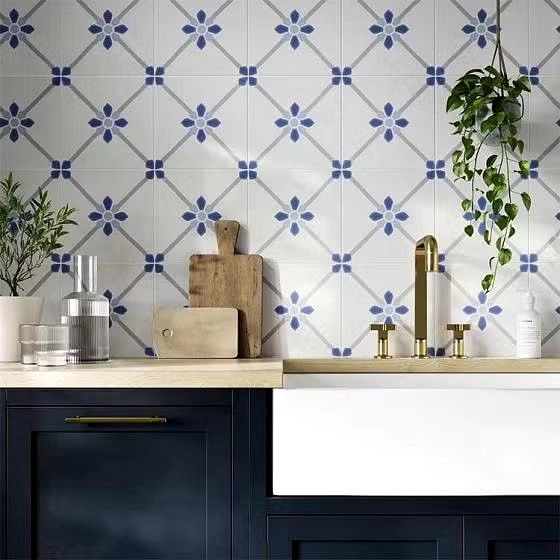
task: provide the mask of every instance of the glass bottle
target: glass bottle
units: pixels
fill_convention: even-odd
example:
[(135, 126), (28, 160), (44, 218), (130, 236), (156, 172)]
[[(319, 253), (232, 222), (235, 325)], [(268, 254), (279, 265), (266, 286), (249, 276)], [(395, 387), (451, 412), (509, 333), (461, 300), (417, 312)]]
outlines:
[(96, 293), (97, 289), (97, 256), (75, 255), (73, 260), (74, 264), (74, 291), (67, 295), (62, 301), (61, 323), (70, 326), (70, 346), (69, 361), (77, 362), (101, 361), (109, 359), (109, 321), (110, 307), (107, 298)]

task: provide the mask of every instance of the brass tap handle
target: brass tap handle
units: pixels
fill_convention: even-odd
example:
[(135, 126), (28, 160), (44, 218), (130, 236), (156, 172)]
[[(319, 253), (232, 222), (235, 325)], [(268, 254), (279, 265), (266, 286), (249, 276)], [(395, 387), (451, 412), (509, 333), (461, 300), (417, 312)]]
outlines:
[(378, 351), (374, 358), (379, 359), (387, 359), (393, 357), (389, 355), (388, 346), (389, 332), (397, 329), (395, 324), (380, 323), (370, 324), (370, 330), (378, 332)]
[(453, 352), (451, 357), (457, 359), (467, 358), (466, 357), (464, 349), (464, 332), (471, 330), (471, 325), (469, 324), (452, 323), (447, 325), (447, 330), (453, 332)]

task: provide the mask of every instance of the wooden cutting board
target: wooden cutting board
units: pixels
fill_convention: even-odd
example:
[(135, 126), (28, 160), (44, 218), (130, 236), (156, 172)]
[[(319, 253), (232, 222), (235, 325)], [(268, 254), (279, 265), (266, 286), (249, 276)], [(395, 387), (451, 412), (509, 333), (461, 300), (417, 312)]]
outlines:
[(262, 336), (262, 279), (263, 263), (261, 255), (247, 255), (235, 254), (235, 247), (239, 230), (239, 222), (222, 220), (215, 223), (218, 248), (218, 254), (192, 255), (189, 264), (189, 302), (191, 307), (232, 307), (238, 310), (239, 328), (239, 358), (256, 358), (261, 356)]
[(238, 313), (236, 309), (230, 308), (184, 308), (162, 307), (157, 309), (154, 315), (153, 330), (153, 344), (158, 358), (236, 358), (238, 353)]

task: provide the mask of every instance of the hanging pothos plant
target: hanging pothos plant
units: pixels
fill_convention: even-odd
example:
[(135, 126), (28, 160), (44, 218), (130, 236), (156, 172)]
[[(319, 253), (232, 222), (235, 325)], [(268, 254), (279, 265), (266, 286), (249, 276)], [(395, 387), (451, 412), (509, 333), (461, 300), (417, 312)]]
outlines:
[[(501, 41), (500, 10), (500, 0), (497, 0), (497, 17), (496, 44), (491, 64), (483, 69), (471, 69), (458, 79), (447, 100), (447, 112), (459, 111), (459, 119), (452, 123), (454, 134), (461, 136), (461, 145), (452, 155), (453, 171), (458, 180), (469, 182), (471, 189), (470, 196), (462, 201), (462, 210), (470, 215), (470, 220), (463, 230), (471, 238), (477, 224), (485, 243), (496, 248), (496, 253), (489, 261), (490, 272), (481, 280), (483, 291), (489, 292), (494, 285), (498, 267), (508, 264), (513, 255), (507, 243), (515, 234), (515, 221), (519, 211), (520, 201), (528, 212), (531, 206), (531, 198), (527, 192), (518, 192), (513, 186), (515, 174), (527, 179), (529, 172), (529, 163), (522, 158), (525, 143), (519, 137), (519, 125), (524, 116), (524, 93), (531, 91), (528, 77), (522, 76), (516, 79), (508, 78)], [(483, 210), (475, 202), (481, 195), (488, 201)], [(492, 154), (480, 154), (483, 147)]]

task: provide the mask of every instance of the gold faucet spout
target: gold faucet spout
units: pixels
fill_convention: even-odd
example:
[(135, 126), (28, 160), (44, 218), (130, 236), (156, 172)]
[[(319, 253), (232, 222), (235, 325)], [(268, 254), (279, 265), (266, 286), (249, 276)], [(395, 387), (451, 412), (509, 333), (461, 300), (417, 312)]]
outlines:
[(414, 357), (421, 358), (427, 358), (428, 315), (427, 272), (438, 272), (438, 245), (434, 236), (430, 235), (426, 235), (416, 243), (415, 254), (415, 346)]

